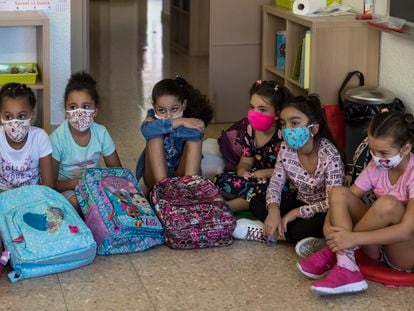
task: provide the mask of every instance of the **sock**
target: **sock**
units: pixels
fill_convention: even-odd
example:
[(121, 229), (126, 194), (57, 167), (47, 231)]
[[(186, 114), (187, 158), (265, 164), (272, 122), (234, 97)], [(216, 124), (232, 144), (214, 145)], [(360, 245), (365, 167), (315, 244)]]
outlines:
[(337, 259), (337, 265), (338, 265), (351, 271), (359, 271), (359, 269), (356, 263), (355, 256), (355, 250), (353, 249), (345, 249), (347, 250), (340, 251), (336, 253)]
[(5, 265), (6, 265), (10, 257), (10, 252), (8, 251), (3, 251), (0, 258), (0, 276), (1, 276)]

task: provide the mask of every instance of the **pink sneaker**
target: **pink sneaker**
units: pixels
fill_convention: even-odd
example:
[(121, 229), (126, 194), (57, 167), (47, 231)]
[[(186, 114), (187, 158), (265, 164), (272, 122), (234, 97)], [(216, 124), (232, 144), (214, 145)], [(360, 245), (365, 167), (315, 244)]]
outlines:
[(300, 260), (297, 264), (298, 269), (306, 276), (312, 279), (319, 279), (325, 276), (329, 270), (336, 265), (336, 256), (327, 246), (316, 252), (311, 255)]
[(317, 281), (313, 282), (311, 289), (320, 295), (328, 295), (349, 293), (353, 293), (362, 291), (367, 289), (368, 285), (360, 271), (351, 271), (347, 269), (337, 265), (335, 266), (324, 279)]

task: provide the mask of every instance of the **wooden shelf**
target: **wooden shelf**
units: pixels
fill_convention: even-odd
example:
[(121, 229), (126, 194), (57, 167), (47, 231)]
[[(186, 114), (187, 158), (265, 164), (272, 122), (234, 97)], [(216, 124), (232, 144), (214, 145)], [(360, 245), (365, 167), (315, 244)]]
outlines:
[(274, 67), (268, 66), (266, 66), (265, 69), (270, 72), (282, 78), (285, 78), (285, 72), (281, 70), (279, 70)]
[[(294, 15), (291, 11), (271, 5), (264, 5), (262, 11), (262, 79), (268, 79), (275, 78), (289, 88), (296, 95), (305, 95), (309, 93), (315, 93), (319, 94), (322, 104), (337, 104), (339, 87), (349, 71), (356, 70), (363, 72), (367, 85), (374, 86), (378, 85), (380, 32), (367, 25), (366, 21), (357, 21), (353, 15), (349, 16), (308, 17)], [(305, 33), (309, 30), (311, 34), (310, 55), (310, 86), (308, 90), (304, 89), (298, 81), (291, 79), (297, 51), (303, 40)], [(283, 74), (271, 66), (275, 63), (275, 36), (278, 31), (286, 31), (286, 49), (285, 70)]]
[[(49, 19), (45, 14), (35, 11), (16, 11), (11, 12), (0, 12), (0, 27), (35, 27), (36, 55), (36, 63), (41, 80), (32, 85), (27, 85), (36, 91), (37, 101), (36, 109), (39, 122), (38, 126), (42, 127), (46, 132), (50, 133), (51, 129), (50, 118), (50, 40)], [(20, 62), (27, 62), (23, 58)]]

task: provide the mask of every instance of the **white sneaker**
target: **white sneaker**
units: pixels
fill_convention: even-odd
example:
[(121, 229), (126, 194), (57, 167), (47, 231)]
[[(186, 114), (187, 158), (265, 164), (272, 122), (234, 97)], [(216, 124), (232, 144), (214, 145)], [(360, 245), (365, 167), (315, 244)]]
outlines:
[(303, 239), (298, 242), (295, 247), (295, 250), (298, 256), (302, 257), (306, 257), (320, 250), (324, 247), (326, 246), (326, 244), (325, 240), (320, 238), (309, 237), (304, 239)]
[(264, 225), (261, 221), (248, 219), (238, 219), (237, 222), (236, 227), (232, 234), (235, 239), (240, 239), (251, 240), (255, 241), (266, 242), (266, 240), (264, 236), (264, 230), (263, 232)]

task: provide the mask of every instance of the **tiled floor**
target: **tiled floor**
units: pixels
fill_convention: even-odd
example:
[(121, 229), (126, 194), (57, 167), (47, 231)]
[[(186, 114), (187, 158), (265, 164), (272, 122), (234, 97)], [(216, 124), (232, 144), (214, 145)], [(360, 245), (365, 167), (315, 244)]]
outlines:
[[(93, 264), (76, 270), (12, 284), (3, 276), (0, 280), (0, 310), (201, 310), (401, 310), (414, 310), (414, 288), (386, 288), (382, 285), (370, 282), (368, 291), (364, 294), (341, 297), (319, 298), (309, 291), (310, 281), (298, 273), (295, 267), (297, 258), (291, 246), (281, 244), (273, 247), (254, 242), (237, 241), (231, 246), (223, 248), (188, 251), (175, 251), (163, 246), (141, 253), (96, 258)], [(179, 73), (206, 92), (208, 61), (203, 58), (190, 59), (179, 54), (171, 53), (163, 45), (162, 29), (160, 25), (161, 0), (138, 1), (124, 0), (100, 1), (91, 1), (92, 14), (92, 72), (98, 80), (103, 103), (99, 120), (108, 127), (117, 145), (118, 151), (125, 166), (133, 169), (139, 152), (145, 144), (137, 129), (149, 104), (149, 97), (152, 85), (161, 78)], [(207, 132), (207, 137), (216, 137), (224, 125), (212, 125)], [(146, 10), (150, 11), (147, 24), (145, 22)]]

